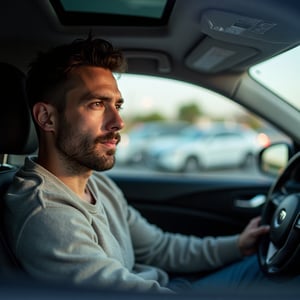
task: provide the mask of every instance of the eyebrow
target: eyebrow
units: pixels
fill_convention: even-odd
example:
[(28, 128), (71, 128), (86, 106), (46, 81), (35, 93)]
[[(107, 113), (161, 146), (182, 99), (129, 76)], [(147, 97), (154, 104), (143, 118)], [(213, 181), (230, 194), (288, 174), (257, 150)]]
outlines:
[[(104, 94), (103, 95), (95, 93), (88, 92), (80, 97), (80, 102), (86, 102), (93, 98), (96, 98), (100, 100), (107, 101), (112, 101), (112, 97), (108, 96)], [(115, 101), (118, 103), (124, 103), (124, 98), (120, 97), (120, 98)]]

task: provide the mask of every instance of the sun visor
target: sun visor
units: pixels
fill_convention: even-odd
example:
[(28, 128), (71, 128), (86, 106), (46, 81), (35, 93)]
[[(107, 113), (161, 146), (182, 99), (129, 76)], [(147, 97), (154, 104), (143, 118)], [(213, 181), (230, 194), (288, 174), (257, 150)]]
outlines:
[(234, 66), (256, 55), (258, 52), (256, 49), (227, 43), (207, 37), (195, 48), (192, 51), (186, 58), (186, 64), (188, 67), (197, 71), (212, 73), (219, 72), (225, 70)]

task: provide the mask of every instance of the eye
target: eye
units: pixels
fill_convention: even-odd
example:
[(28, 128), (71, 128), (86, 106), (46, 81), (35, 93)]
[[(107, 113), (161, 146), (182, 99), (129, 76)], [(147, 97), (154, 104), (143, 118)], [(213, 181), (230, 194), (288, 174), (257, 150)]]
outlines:
[(123, 103), (118, 103), (120, 104), (116, 104), (116, 106), (115, 106), (118, 111), (122, 109), (123, 109)]
[(103, 101), (97, 101), (90, 103), (90, 104), (89, 106), (94, 109), (100, 109), (104, 107), (104, 105)]

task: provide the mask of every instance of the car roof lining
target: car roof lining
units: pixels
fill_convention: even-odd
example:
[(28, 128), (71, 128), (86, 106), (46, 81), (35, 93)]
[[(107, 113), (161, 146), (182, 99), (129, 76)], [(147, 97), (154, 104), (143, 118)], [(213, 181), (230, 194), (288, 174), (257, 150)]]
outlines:
[[(244, 71), (249, 65), (257, 63), (263, 59), (281, 52), (299, 43), (300, 24), (298, 15), (291, 3), (300, 9), (300, 5), (291, 0), (281, 1), (277, 0), (269, 1), (254, 0), (250, 1), (231, 0), (213, 3), (213, 8), (210, 0), (197, 1), (191, 0), (176, 0), (168, 24), (164, 26), (143, 26), (139, 27), (125, 26), (68, 26), (61, 24), (59, 19), (49, 1), (43, 0), (37, 0), (24, 4), (18, 2), (18, 10), (13, 9), (15, 0), (11, 0), (12, 4), (7, 7), (0, 4), (7, 16), (14, 14), (22, 26), (15, 24), (14, 20), (4, 19), (0, 21), (9, 32), (8, 36), (13, 35), (19, 37), (19, 43), (23, 46), (22, 37), (25, 31), (27, 38), (33, 42), (36, 46), (42, 48), (46, 42), (54, 45), (65, 41), (87, 36), (89, 32), (96, 36), (100, 36), (109, 40), (120, 49), (128, 49), (128, 44), (132, 50), (139, 51), (163, 52), (166, 48), (171, 61), (174, 65), (184, 60), (184, 68), (193, 68), (193, 61), (198, 61), (199, 68), (194, 68), (199, 73), (210, 73), (214, 74), (225, 71)], [(241, 22), (243, 17), (268, 22), (276, 25), (262, 34), (257, 34), (253, 37), (249, 31), (245, 30), (243, 34), (233, 34), (223, 31), (211, 29), (223, 25), (229, 28), (248, 25), (246, 21)], [(225, 54), (237, 47), (236, 55), (231, 56), (229, 60), (225, 60), (216, 67), (210, 69), (201, 68), (201, 59), (206, 64), (207, 51), (216, 48), (222, 49)], [(31, 23), (26, 20), (26, 11), (30, 11), (32, 18)], [(184, 21), (176, 19), (178, 14), (183, 14)], [(43, 26), (40, 31), (36, 30), (37, 26)], [(5, 40), (5, 31), (1, 38)], [(217, 56), (210, 55), (211, 60)], [(285, 16), (284, 11), (290, 13)], [(211, 23), (215, 25), (210, 27)]]

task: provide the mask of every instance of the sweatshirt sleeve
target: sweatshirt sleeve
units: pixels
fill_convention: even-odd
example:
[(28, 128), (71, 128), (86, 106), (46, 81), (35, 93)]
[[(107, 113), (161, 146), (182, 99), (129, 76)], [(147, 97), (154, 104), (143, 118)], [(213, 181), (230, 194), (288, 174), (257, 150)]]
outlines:
[(242, 258), (241, 254), (238, 247), (238, 236), (218, 237), (209, 237), (201, 238), (193, 236), (188, 236), (164, 232), (159, 228), (152, 224), (150, 224), (142, 217), (138, 211), (131, 207), (128, 207), (128, 217), (133, 244), (135, 251), (136, 262), (139, 262), (153, 265), (163, 269), (168, 272), (195, 272), (211, 270), (218, 268)]
[(66, 208), (52, 207), (53, 208), (40, 209), (28, 218), (17, 239), (16, 246), (16, 255), (22, 263), (25, 270), (30, 274), (39, 279), (57, 281), (61, 283), (65, 281), (71, 283), (101, 288), (108, 289), (130, 290), (144, 292), (148, 291), (167, 292), (172, 292), (166, 288), (161, 287), (157, 281), (153, 280), (146, 280), (134, 274), (127, 269), (117, 260), (107, 256), (105, 252), (97, 242), (95, 234), (90, 229), (90, 225), (87, 219), (74, 209), (70, 208)]

